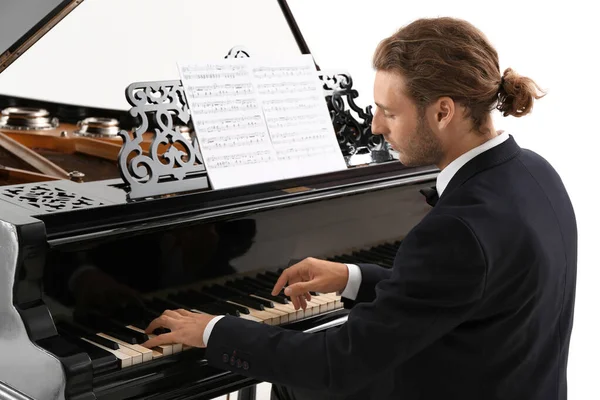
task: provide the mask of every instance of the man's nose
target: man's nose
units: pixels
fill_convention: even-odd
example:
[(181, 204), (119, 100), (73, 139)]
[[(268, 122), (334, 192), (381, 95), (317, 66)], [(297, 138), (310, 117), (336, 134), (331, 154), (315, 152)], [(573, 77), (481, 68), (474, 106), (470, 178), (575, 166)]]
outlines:
[(378, 111), (376, 111), (371, 124), (371, 130), (374, 135), (381, 135), (386, 133), (386, 129), (385, 124), (381, 122), (381, 117)]

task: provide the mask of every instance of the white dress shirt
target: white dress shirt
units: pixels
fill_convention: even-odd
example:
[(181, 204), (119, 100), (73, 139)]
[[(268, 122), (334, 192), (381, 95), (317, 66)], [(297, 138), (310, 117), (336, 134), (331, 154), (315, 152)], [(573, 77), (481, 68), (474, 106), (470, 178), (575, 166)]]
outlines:
[[(439, 197), (440, 197), (452, 178), (459, 170), (463, 166), (469, 161), (478, 155), (502, 143), (509, 138), (509, 134), (501, 130), (497, 136), (474, 148), (461, 155), (446, 166), (438, 175), (436, 181), (436, 187)], [(349, 273), (348, 282), (346, 286), (340, 295), (351, 300), (355, 300), (357, 296), (362, 280), (362, 274), (360, 269), (357, 265), (351, 264), (346, 264)], [(210, 334), (214, 326), (223, 316), (217, 316), (209, 322), (204, 332), (203, 341), (207, 346)]]

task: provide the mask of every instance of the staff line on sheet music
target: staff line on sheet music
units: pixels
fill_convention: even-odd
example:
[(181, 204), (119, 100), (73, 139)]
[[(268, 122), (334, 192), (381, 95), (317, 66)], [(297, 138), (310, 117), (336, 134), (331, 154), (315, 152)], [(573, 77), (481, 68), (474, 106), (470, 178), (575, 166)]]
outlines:
[[(322, 91), (322, 85), (319, 81), (311, 57), (302, 57), (277, 64), (250, 59), (228, 59), (218, 62), (180, 64), (180, 70), (201, 151), (211, 180), (220, 188), (269, 180), (293, 177), (306, 172), (303, 161), (310, 160), (310, 173), (325, 172), (346, 168)], [(246, 170), (236, 168), (243, 166), (252, 166)]]

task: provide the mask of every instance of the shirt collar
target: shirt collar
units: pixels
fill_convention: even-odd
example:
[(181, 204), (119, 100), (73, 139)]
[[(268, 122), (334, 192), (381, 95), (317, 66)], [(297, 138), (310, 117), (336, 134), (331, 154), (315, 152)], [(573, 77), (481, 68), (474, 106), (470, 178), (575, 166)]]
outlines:
[(462, 166), (475, 157), (480, 154), (502, 143), (509, 138), (509, 134), (503, 131), (497, 135), (497, 136), (474, 148), (463, 154), (454, 160), (445, 168), (439, 173), (436, 182), (436, 187), (439, 197), (440, 197), (452, 178), (459, 170)]

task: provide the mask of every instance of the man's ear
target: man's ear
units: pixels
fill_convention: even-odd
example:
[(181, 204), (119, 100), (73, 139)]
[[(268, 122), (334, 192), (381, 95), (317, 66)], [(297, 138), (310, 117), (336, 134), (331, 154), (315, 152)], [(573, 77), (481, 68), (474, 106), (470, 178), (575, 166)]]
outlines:
[(456, 110), (456, 106), (452, 98), (448, 97), (440, 97), (433, 105), (432, 110), (434, 113), (434, 120), (433, 122), (437, 125), (438, 129), (442, 129), (449, 125), (453, 118), (455, 114)]

